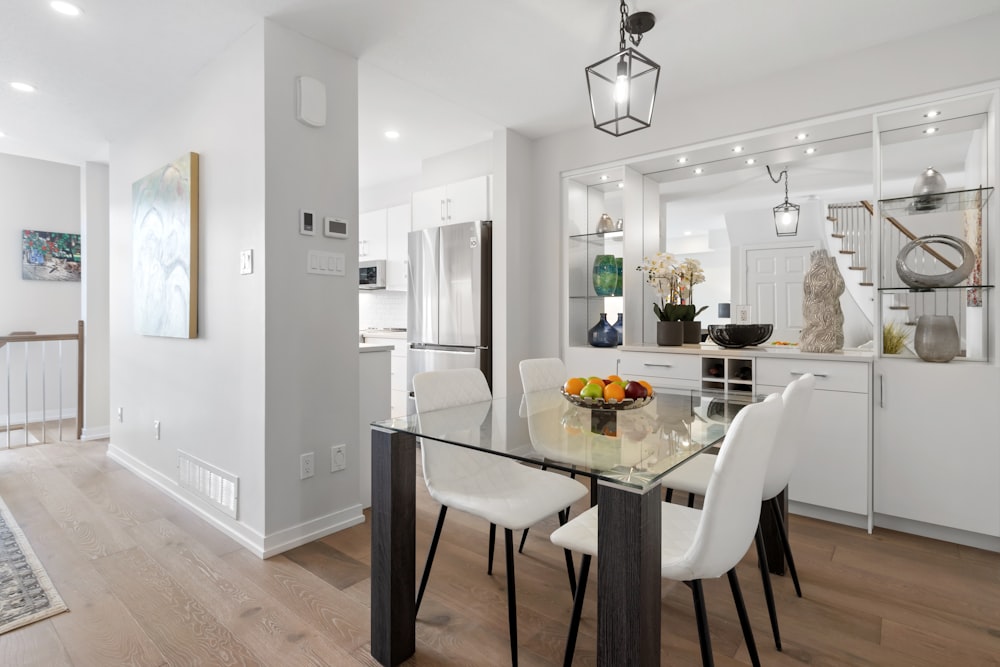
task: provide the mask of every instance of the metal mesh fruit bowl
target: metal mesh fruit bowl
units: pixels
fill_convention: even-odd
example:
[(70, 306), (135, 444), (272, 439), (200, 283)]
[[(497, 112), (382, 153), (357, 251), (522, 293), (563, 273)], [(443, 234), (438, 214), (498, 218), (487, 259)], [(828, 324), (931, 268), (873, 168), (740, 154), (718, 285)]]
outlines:
[(571, 394), (561, 390), (562, 395), (570, 402), (575, 405), (581, 407), (600, 410), (628, 410), (640, 408), (651, 402), (655, 396), (649, 396), (637, 399), (625, 398), (620, 401), (610, 400), (606, 400), (602, 398), (587, 398)]
[(728, 324), (726, 325), (709, 325), (708, 329), (711, 340), (721, 347), (728, 348), (739, 348), (758, 345), (767, 341), (773, 333), (773, 324)]

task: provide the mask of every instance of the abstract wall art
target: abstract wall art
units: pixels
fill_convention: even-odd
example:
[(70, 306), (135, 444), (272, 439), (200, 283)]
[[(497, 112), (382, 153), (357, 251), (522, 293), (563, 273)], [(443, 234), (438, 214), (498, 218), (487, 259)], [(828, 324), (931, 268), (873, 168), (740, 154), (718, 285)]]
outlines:
[(26, 230), (22, 230), (22, 279), (29, 280), (76, 282), (81, 281), (81, 238), (80, 234)]
[(136, 331), (144, 335), (183, 338), (197, 338), (198, 285), (199, 191), (199, 156), (195, 153), (189, 153), (132, 183), (132, 248), (134, 316)]

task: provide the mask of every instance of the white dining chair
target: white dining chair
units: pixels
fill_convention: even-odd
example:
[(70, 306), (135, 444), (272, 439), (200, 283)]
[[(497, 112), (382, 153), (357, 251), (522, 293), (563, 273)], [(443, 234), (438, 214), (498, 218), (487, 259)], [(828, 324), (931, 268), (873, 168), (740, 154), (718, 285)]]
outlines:
[[(807, 373), (790, 383), (782, 394), (785, 408), (775, 447), (769, 462), (762, 495), (762, 503), (767, 506), (778, 528), (778, 534), (797, 596), (801, 597), (801, 589), (784, 524), (784, 519), (778, 496), (787, 487), (794, 468), (798, 452), (808, 442), (806, 417), (815, 384), (815, 376)], [(713, 470), (715, 455), (703, 454), (667, 474), (661, 484), (669, 490), (684, 490), (691, 497), (705, 494)], [(776, 650), (781, 650), (780, 634), (770, 575), (761, 527), (759, 525), (754, 541)]]
[[(761, 505), (759, 501), (770, 456), (782, 417), (783, 405), (781, 397), (774, 393), (764, 401), (746, 406), (736, 414), (714, 466), (702, 510), (661, 502), (661, 577), (687, 583), (692, 591), (703, 661), (706, 666), (714, 664), (701, 580), (727, 575), (752, 664), (759, 667), (759, 659), (735, 569), (752, 541), (758, 523)], [(564, 665), (571, 665), (582, 609), (591, 557), (598, 555), (598, 505), (551, 533), (551, 541), (557, 545), (583, 554), (566, 649)]]
[(519, 370), (524, 392), (529, 393), (549, 389), (562, 387), (567, 378), (567, 372), (564, 362), (558, 358), (533, 358), (520, 361)]
[[(567, 477), (523, 465), (512, 459), (424, 438), (421, 443), (423, 475), (430, 497), (442, 504), (417, 596), (416, 607), (418, 612), (428, 579), (448, 507), (485, 519), (490, 522), (489, 562), (488, 571), (492, 575), (496, 525), (504, 528), (510, 641), (512, 664), (517, 666), (517, 633), (515, 584), (513, 554), (513, 531), (525, 529), (552, 515), (559, 514), (561, 524), (566, 522), (565, 509), (588, 493), (586, 486)], [(418, 420), (422, 418), (421, 413), (430, 412), (426, 417), (450, 424), (452, 417), (446, 413), (434, 414), (435, 410), (461, 406), (488, 405), (491, 395), (486, 379), (478, 369), (457, 369), (419, 373), (412, 378)], [(571, 592), (575, 590), (572, 555), (567, 550), (566, 557)], [(455, 423), (456, 429), (469, 428), (468, 424)], [(488, 418), (488, 410), (482, 414)]]

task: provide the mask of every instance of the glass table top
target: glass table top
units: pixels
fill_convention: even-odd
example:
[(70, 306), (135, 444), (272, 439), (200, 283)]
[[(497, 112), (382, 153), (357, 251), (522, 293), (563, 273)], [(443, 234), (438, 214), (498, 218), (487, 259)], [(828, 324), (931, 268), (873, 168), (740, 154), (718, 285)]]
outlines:
[(374, 422), (372, 426), (474, 449), (567, 471), (618, 485), (643, 490), (656, 483), (668, 472), (679, 464), (722, 440), (739, 409), (757, 399), (748, 392), (731, 392), (655, 387), (655, 399), (641, 408), (615, 411), (586, 408), (571, 404), (557, 388)]

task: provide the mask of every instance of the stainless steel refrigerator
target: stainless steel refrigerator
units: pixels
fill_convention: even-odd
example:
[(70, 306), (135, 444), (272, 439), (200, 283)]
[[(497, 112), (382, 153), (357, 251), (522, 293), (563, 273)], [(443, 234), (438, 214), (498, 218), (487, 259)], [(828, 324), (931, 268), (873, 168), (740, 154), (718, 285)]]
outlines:
[(492, 387), (492, 361), (491, 340), (492, 318), (492, 264), (491, 221), (454, 224), (412, 232), (408, 236), (409, 282), (407, 320), (407, 385), (409, 413), (414, 412), (412, 381), (414, 375), (423, 371), (463, 368), (480, 368)]

